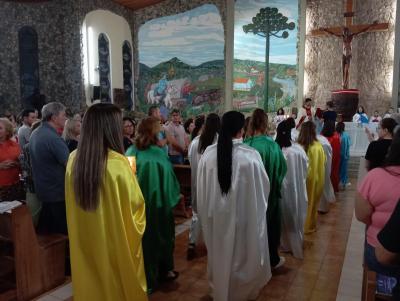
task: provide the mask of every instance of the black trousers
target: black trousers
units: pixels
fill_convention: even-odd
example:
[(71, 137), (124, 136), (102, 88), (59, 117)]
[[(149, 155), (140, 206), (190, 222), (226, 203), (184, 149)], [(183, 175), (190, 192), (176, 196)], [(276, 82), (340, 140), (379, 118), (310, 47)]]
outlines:
[(53, 203), (43, 202), (41, 211), (39, 219), (38, 228), (39, 233), (44, 233), (48, 234), (52, 233), (56, 233), (68, 235), (67, 227), (66, 214), (65, 202), (55, 202)]
[(281, 233), (281, 225), (282, 219), (281, 221), (280, 199), (273, 199), (269, 199), (267, 211), (267, 226), (268, 240), (270, 257), (270, 261), (271, 267), (275, 266), (279, 263), (280, 259), (278, 249), (280, 245)]

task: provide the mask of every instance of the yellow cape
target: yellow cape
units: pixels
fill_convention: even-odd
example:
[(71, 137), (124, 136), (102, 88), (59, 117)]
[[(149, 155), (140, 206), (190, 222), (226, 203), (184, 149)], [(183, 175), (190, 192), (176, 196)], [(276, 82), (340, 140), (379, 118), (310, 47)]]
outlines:
[(128, 161), (123, 155), (110, 151), (108, 155), (103, 185), (100, 191), (100, 200), (98, 208), (94, 212), (85, 211), (76, 204), (74, 193), (72, 167), (76, 152), (72, 153), (68, 162), (65, 179), (66, 206), (70, 246), (70, 250), (72, 273), (73, 295), (75, 301), (124, 301), (142, 301), (148, 300), (146, 292), (146, 280), (143, 262), (142, 245), (142, 238), (145, 228), (145, 208), (143, 196), (136, 178), (133, 174)]
[(317, 220), (319, 203), (323, 191), (325, 180), (325, 165), (326, 157), (322, 146), (320, 142), (316, 141), (308, 148), (307, 154), (309, 163), (307, 179), (306, 183), (307, 187), (308, 203), (307, 218), (306, 216), (305, 227), (304, 231), (306, 234), (316, 231)]

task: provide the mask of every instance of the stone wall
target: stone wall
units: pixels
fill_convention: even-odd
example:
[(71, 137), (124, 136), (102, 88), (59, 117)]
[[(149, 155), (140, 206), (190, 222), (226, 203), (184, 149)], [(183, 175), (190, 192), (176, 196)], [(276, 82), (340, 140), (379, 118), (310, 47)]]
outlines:
[(66, 84), (66, 89), (69, 94), (65, 99), (65, 103), (74, 110), (86, 106), (86, 101), (84, 93), (84, 89), (82, 73), (82, 56), (81, 47), (82, 43), (81, 30), (85, 16), (91, 11), (99, 9), (108, 10), (126, 19), (131, 28), (132, 36), (133, 34), (133, 11), (110, 0), (69, 0), (64, 9), (65, 11), (64, 26), (66, 34), (65, 38)]
[(61, 101), (74, 111), (79, 111), (85, 104), (82, 73), (81, 44), (81, 28), (86, 14), (93, 10), (102, 9), (111, 11), (125, 18), (132, 27), (133, 21), (133, 11), (117, 4), (110, 0), (54, 0), (49, 2), (31, 3), (19, 3), (2, 1), (0, 12), (0, 114), (6, 111), (17, 112), (21, 109), (19, 69), (18, 32), (22, 26), (32, 26), (38, 33), (40, 92), (47, 96), (47, 101)]
[(26, 5), (26, 4), (7, 2), (2, 1), (0, 13), (0, 111), (9, 110), (12, 112), (18, 112), (21, 108), (19, 61), (19, 54), (18, 31), (24, 26), (30, 26), (34, 28), (38, 35), (39, 69), (40, 87), (42, 93), (46, 95), (48, 100), (54, 101), (63, 100), (65, 97), (65, 75), (64, 44), (63, 11), (58, 8), (64, 5), (64, 1), (56, 1), (37, 3)]
[[(353, 39), (353, 56), (350, 73), (350, 88), (360, 89), (360, 104), (365, 106), (368, 114), (377, 109), (382, 113), (390, 107), (392, 99), (392, 85), (394, 33), (395, 12), (393, 0), (362, 0), (356, 1), (354, 24), (369, 24), (375, 21), (390, 23), (389, 31), (374, 33), (365, 33)], [(308, 35), (306, 39), (306, 62), (305, 66), (307, 82), (305, 89), (305, 94), (316, 100), (317, 106), (324, 108), (326, 101), (330, 99), (330, 91), (341, 88), (342, 77), (341, 73), (342, 45), (341, 39), (332, 36), (312, 37)], [(343, 0), (307, 0), (307, 34), (314, 28), (338, 26), (343, 24)]]
[(84, 88), (82, 75), (81, 28), (86, 14), (97, 9), (108, 10), (125, 18), (131, 27), (133, 41), (135, 81), (137, 81), (138, 69), (137, 35), (140, 25), (154, 18), (179, 13), (207, 3), (214, 4), (218, 7), (225, 28), (226, 20), (226, 5), (224, 0), (202, 0), (184, 1), (168, 0), (158, 5), (139, 10), (134, 12), (110, 0), (54, 0), (49, 2), (29, 3), (2, 2), (0, 12), (0, 114), (6, 111), (17, 112), (21, 109), (19, 71), (18, 30), (23, 26), (32, 26), (38, 33), (40, 85), (41, 93), (45, 94), (48, 101), (61, 101), (74, 111), (78, 111), (85, 106)]
[[(0, 113), (7, 109), (16, 112), (21, 108), (19, 79), (18, 30), (23, 26), (33, 26), (38, 34), (40, 81), (41, 92), (46, 95), (49, 101), (61, 101), (76, 111), (85, 105), (82, 77), (81, 40), (81, 27), (87, 13), (96, 9), (105, 9), (124, 17), (131, 26), (134, 52), (135, 74), (135, 82), (138, 76), (138, 43), (137, 38), (140, 25), (153, 18), (180, 13), (207, 3), (216, 5), (220, 12), (225, 31), (226, 31), (226, 0), (200, 0), (186, 1), (168, 0), (160, 4), (139, 10), (134, 12), (109, 0), (54, 0), (49, 2), (29, 3), (2, 2), (0, 12), (0, 95)], [(360, 103), (366, 106), (368, 113), (377, 108), (383, 113), (391, 104), (395, 10), (393, 0), (359, 0), (354, 23), (371, 23), (375, 20), (390, 23), (390, 29), (386, 32), (361, 34), (353, 42), (353, 57), (350, 75), (350, 87), (360, 89)], [(329, 37), (308, 37), (306, 39), (306, 82), (305, 93), (316, 100), (318, 106), (323, 107), (325, 102), (330, 99), (330, 91), (341, 88), (341, 67), (342, 43), (339, 38)], [(343, 0), (307, 0), (307, 30), (343, 24)]]

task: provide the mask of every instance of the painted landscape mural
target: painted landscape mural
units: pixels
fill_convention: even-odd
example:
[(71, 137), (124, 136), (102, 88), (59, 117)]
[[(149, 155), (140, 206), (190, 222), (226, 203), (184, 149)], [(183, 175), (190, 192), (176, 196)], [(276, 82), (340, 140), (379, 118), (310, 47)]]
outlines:
[(163, 116), (167, 118), (169, 111), (173, 108), (179, 108), (184, 117), (210, 112), (218, 112), (222, 109), (223, 94), (225, 82), (224, 49), (224, 33), (220, 15), (216, 6), (207, 4), (184, 13), (152, 20), (141, 26), (139, 30), (139, 74), (138, 89), (139, 111), (147, 112), (150, 106), (156, 104), (160, 106), (160, 110)]
[(266, 39), (251, 32), (245, 32), (244, 26), (256, 21), (255, 17), (260, 10), (268, 7), (277, 9), (280, 14), (287, 17), (287, 22), (295, 22), (295, 28), (287, 30), (288, 34), (288, 38), (279, 38), (272, 35), (270, 39), (268, 95), (268, 111), (273, 112), (282, 107), (288, 107), (296, 100), (297, 94), (297, 48), (298, 0), (237, 0), (235, 6), (235, 26), (234, 49), (234, 72), (233, 95), (233, 107), (242, 111), (249, 111), (257, 107), (265, 108), (264, 99)]

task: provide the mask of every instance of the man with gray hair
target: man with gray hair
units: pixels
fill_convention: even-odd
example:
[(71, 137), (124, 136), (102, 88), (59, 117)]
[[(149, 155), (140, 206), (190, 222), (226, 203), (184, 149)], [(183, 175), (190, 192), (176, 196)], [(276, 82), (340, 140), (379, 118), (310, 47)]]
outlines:
[(65, 170), (69, 155), (69, 151), (65, 142), (58, 133), (64, 126), (66, 119), (65, 106), (57, 102), (53, 102), (45, 105), (42, 109), (42, 125), (34, 131), (30, 138), (29, 148), (35, 189), (38, 199), (42, 204), (42, 208), (39, 219), (39, 231), (47, 233), (60, 233), (67, 234), (67, 229), (64, 190), (64, 186)]

